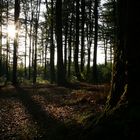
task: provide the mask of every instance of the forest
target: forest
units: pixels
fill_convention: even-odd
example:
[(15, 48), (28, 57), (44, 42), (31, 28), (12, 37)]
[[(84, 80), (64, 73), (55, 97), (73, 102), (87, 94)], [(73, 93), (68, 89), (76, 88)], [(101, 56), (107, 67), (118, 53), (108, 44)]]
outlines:
[(5, 140), (67, 140), (114, 139), (135, 139), (139, 136), (140, 124), (140, 104), (139, 83), (140, 73), (139, 62), (140, 58), (139, 47), (140, 21), (139, 17), (140, 11), (140, 6), (137, 1), (131, 2), (127, 0), (48, 0), (0, 0), (0, 139)]

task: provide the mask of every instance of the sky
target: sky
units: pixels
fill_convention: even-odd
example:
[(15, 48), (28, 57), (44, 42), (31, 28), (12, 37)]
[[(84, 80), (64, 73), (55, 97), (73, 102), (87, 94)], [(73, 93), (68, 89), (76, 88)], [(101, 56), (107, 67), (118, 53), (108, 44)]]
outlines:
[(97, 64), (103, 64), (104, 62), (104, 58), (103, 49), (99, 47), (98, 46), (97, 54), (98, 58), (97, 56)]

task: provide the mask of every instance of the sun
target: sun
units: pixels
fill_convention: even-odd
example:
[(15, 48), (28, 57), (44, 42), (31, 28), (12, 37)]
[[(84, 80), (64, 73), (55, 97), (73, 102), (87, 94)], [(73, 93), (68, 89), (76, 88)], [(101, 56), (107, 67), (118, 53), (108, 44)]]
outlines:
[(14, 38), (16, 33), (15, 26), (13, 25), (8, 25), (7, 32), (9, 36), (9, 37), (13, 39)]

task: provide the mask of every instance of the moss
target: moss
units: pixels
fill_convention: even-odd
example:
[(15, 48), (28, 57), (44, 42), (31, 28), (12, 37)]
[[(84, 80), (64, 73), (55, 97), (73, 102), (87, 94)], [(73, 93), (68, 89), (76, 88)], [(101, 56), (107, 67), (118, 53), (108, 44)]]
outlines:
[(120, 98), (119, 104), (125, 102), (126, 102), (127, 98), (127, 93), (128, 85), (127, 83), (124, 87), (124, 91), (121, 97)]
[(98, 139), (102, 138), (107, 139), (105, 138), (113, 139), (111, 138), (116, 139), (124, 137), (124, 138), (128, 136), (128, 118), (128, 105), (127, 103), (125, 104), (119, 104), (115, 107), (112, 109), (105, 110), (103, 113), (98, 116), (92, 121), (94, 123), (88, 129), (88, 131), (92, 130), (92, 132), (87, 132), (88, 134), (89, 135), (95, 138), (95, 139), (98, 138)]

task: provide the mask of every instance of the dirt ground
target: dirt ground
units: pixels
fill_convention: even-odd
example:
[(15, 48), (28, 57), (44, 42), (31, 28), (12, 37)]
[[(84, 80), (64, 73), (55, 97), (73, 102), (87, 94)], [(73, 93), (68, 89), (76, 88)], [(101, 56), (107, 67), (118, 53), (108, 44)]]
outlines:
[(71, 140), (73, 139), (80, 140), (84, 139), (83, 135), (85, 127), (87, 127), (90, 119), (94, 119), (94, 117), (102, 112), (106, 101), (107, 96), (109, 92), (109, 85), (92, 85), (84, 83), (77, 83), (79, 84), (74, 84), (68, 87), (59, 87), (56, 85), (42, 85), (44, 84), (33, 86), (21, 85), (16, 87), (9, 85), (5, 87), (0, 87), (0, 140), (32, 140), (36, 139), (55, 140)]

